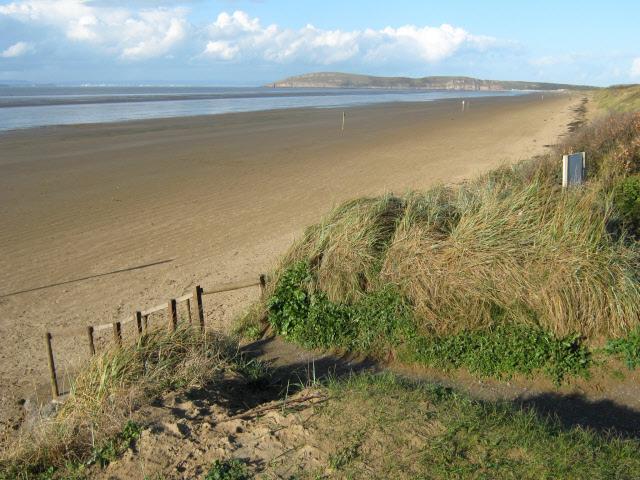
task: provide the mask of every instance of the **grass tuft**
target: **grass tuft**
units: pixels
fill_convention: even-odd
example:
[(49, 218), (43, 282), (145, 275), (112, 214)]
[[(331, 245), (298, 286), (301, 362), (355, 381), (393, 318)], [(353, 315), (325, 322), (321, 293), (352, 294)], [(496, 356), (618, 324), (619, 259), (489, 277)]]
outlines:
[(174, 332), (154, 331), (141, 337), (137, 342), (109, 350), (93, 357), (74, 380), (68, 396), (54, 417), (41, 419), (32, 429), (25, 431), (12, 448), (2, 453), (0, 460), (0, 472), (6, 472), (6, 478), (62, 478), (72, 470), (78, 475), (90, 465), (97, 463), (103, 466), (129, 446), (139, 434), (139, 426), (131, 422), (131, 413), (145, 403), (170, 389), (193, 386), (213, 381), (230, 365), (236, 353), (229, 341), (219, 337), (213, 338), (188, 327), (181, 327)]

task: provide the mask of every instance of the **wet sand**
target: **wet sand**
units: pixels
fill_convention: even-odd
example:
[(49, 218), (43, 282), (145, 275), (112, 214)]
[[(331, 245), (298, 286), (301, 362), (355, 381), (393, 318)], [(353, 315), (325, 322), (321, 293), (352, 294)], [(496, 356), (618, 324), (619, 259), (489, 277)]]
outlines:
[[(255, 277), (269, 268), (305, 226), (313, 222), (336, 203), (360, 195), (420, 188), (440, 182), (456, 182), (492, 167), (542, 153), (564, 133), (581, 96), (546, 94), (543, 102), (538, 95), (471, 100), (470, 108), (462, 114), (459, 101), (379, 105), (347, 109), (345, 130), (341, 133), (342, 109), (299, 109), (96, 125), (51, 127), (0, 134), (0, 382), (1, 418), (16, 408), (16, 400), (41, 392), (47, 380), (43, 330), (57, 331), (116, 320), (186, 292), (196, 284), (207, 286)], [(236, 293), (205, 297), (208, 321), (224, 322), (248, 300), (257, 296), (256, 288)], [(56, 356), (63, 378), (67, 369), (88, 356), (85, 337), (54, 337)]]

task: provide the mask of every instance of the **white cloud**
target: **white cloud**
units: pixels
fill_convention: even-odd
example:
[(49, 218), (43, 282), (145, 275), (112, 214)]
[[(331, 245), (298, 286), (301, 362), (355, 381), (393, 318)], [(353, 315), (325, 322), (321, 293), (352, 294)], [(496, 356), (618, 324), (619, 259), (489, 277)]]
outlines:
[(5, 58), (13, 58), (22, 56), (32, 51), (33, 51), (33, 46), (28, 43), (20, 41), (10, 46), (1, 52), (0, 53), (0, 57)]
[(236, 46), (232, 46), (230, 42), (224, 41), (211, 41), (207, 43), (204, 53), (212, 57), (217, 58), (224, 60), (232, 60), (237, 54), (240, 49)]
[(83, 45), (93, 50), (125, 60), (137, 60), (171, 55), (183, 43), (193, 52), (201, 52), (200, 56), (228, 62), (244, 62), (297, 63), (315, 65), (330, 65), (348, 61), (373, 65), (434, 63), (466, 50), (480, 51), (502, 45), (495, 38), (471, 34), (464, 29), (446, 24), (435, 26), (407, 25), (376, 30), (372, 29), (359, 30), (321, 29), (310, 24), (298, 29), (286, 28), (276, 25), (262, 25), (259, 18), (253, 17), (242, 11), (220, 13), (212, 23), (199, 26), (191, 25), (187, 18), (188, 12), (185, 8), (155, 5), (150, 1), (143, 2), (147, 7), (131, 1), (127, 7), (125, 1), (51, 0), (16, 0), (0, 6), (0, 15), (25, 23), (30, 28), (46, 28), (56, 30), (67, 41)]
[(633, 59), (630, 74), (633, 77), (640, 77), (640, 57)]
[(257, 58), (282, 63), (301, 61), (308, 63), (331, 64), (356, 59), (371, 63), (383, 63), (406, 60), (429, 62), (437, 62), (453, 55), (462, 49), (483, 50), (497, 45), (498, 41), (492, 37), (472, 35), (464, 29), (446, 24), (437, 27), (408, 25), (395, 28), (390, 27), (380, 30), (369, 29), (362, 31), (325, 30), (309, 25), (297, 30), (281, 28), (277, 25), (262, 26), (258, 18), (250, 18), (245, 12), (237, 11), (232, 14), (222, 12), (207, 30), (210, 40), (203, 53), (207, 56), (221, 60), (229, 60), (243, 58)]
[(83, 0), (23, 0), (0, 6), (0, 14), (25, 23), (51, 27), (60, 31), (71, 41), (96, 45), (125, 59), (138, 59), (156, 57), (166, 54), (187, 36), (186, 10), (182, 8), (168, 8), (158, 7), (134, 11), (121, 7), (112, 7), (92, 4)]

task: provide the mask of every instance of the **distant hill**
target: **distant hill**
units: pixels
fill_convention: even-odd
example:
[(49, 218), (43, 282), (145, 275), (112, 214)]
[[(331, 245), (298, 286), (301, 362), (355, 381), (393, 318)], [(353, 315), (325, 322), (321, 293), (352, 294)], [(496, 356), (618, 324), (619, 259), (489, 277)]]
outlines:
[(333, 72), (319, 72), (290, 77), (268, 85), (283, 88), (368, 88), (409, 89), (475, 90), (480, 91), (513, 90), (554, 90), (565, 89), (578, 90), (595, 88), (588, 86), (552, 83), (513, 81), (483, 80), (470, 77), (456, 76), (432, 76), (419, 78), (401, 77), (383, 77)]

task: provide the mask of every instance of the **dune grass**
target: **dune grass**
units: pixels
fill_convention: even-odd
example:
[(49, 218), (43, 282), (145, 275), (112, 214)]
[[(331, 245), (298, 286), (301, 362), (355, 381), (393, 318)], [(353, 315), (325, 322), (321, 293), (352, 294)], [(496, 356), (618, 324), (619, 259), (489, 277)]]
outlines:
[(594, 96), (600, 107), (609, 111), (627, 112), (640, 110), (640, 85), (621, 85), (595, 91)]
[(137, 342), (108, 350), (96, 356), (82, 369), (74, 380), (68, 397), (53, 416), (36, 421), (30, 428), (24, 429), (21, 436), (0, 456), (0, 479), (57, 478), (85, 478), (87, 468), (94, 464), (105, 465), (113, 460), (137, 438), (140, 429), (131, 419), (132, 413), (167, 390), (198, 385), (216, 380), (224, 370), (233, 366), (235, 355), (234, 347), (223, 338), (204, 335), (188, 327), (181, 327), (174, 332), (154, 331), (141, 337)]
[[(489, 336), (500, 326), (511, 325), (528, 329), (526, 336), (542, 332), (542, 337), (573, 344), (576, 348), (599, 339), (624, 337), (640, 323), (640, 250), (615, 199), (620, 184), (640, 170), (640, 113), (608, 116), (577, 132), (551, 155), (500, 168), (460, 185), (432, 187), (426, 191), (353, 200), (338, 207), (318, 224), (308, 228), (303, 237), (287, 252), (270, 285), (271, 298), (254, 312), (267, 312), (267, 321), (276, 332), (307, 346), (337, 347), (371, 353), (405, 350), (416, 338), (431, 339), (470, 333)], [(589, 181), (582, 187), (563, 190), (560, 185), (560, 154), (570, 151), (587, 151)], [(244, 324), (256, 327), (255, 317)], [(387, 303), (379, 303), (386, 294)]]

